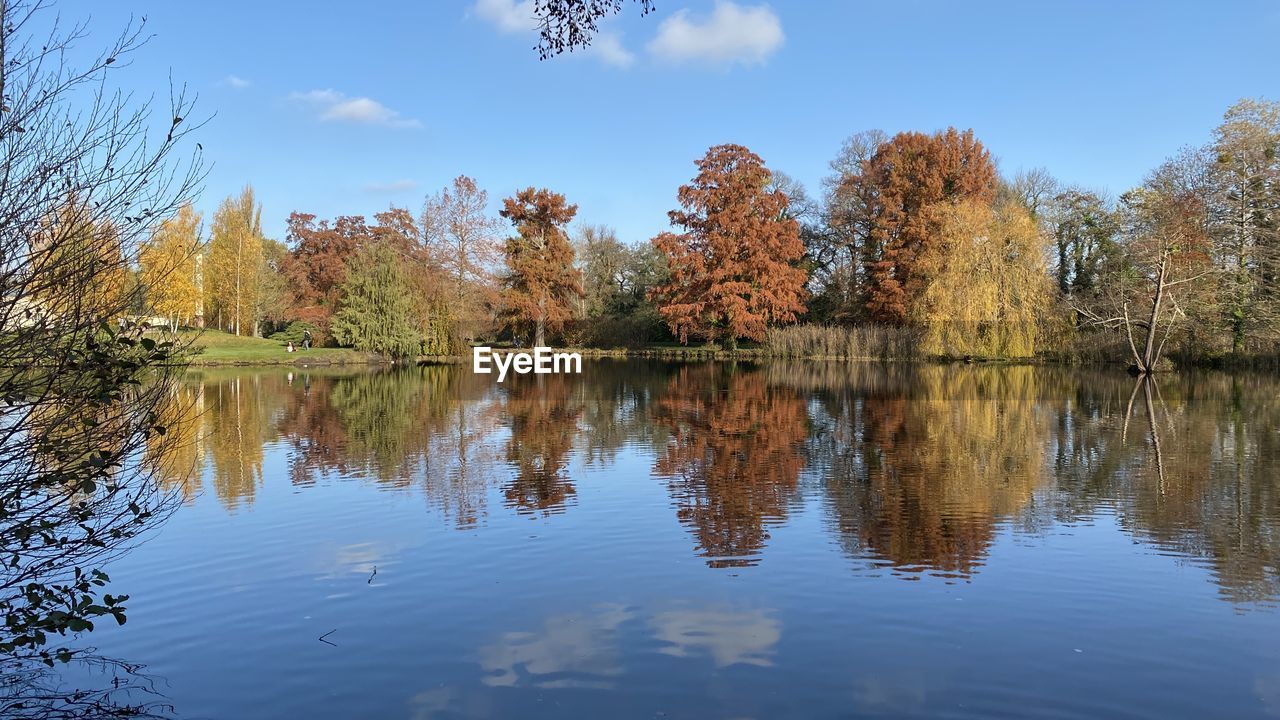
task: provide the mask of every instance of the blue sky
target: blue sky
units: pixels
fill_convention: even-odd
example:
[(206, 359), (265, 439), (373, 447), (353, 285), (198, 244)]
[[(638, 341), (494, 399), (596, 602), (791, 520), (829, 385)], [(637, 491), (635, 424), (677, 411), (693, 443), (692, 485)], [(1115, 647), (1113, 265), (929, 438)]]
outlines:
[(199, 114), (214, 116), (198, 137), (212, 166), (199, 207), (208, 214), (222, 197), (252, 182), (263, 202), (267, 234), (283, 239), (285, 219), (295, 209), (320, 215), (371, 214), (395, 203), (418, 212), (424, 196), (465, 172), (490, 192), (491, 204), (525, 185), (549, 186), (579, 205), (579, 221), (613, 225), (625, 241), (641, 241), (664, 229), (676, 188), (693, 174), (693, 161), (717, 142), (743, 143), (816, 193), (843, 138), (856, 131), (973, 128), (1007, 172), (1043, 165), (1063, 181), (1121, 193), (1181, 145), (1204, 142), (1228, 105), (1243, 96), (1280, 98), (1280, 2), (929, 2), (657, 0), (657, 12), (642, 18), (636, 5), (605, 25), (603, 41), (591, 51), (539, 62), (526, 8), (513, 0), (373, 0), (363, 3), (222, 0), (218, 3), (66, 0), (57, 4), (65, 18), (92, 15), (91, 30), (103, 42), (131, 15), (146, 16), (155, 39), (116, 80), (129, 89), (164, 96), (169, 75), (199, 94)]

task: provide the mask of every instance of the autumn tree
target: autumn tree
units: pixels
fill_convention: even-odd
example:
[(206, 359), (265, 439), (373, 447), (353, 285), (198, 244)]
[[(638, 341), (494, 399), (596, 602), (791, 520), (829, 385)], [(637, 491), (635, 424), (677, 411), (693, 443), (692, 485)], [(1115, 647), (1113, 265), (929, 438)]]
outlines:
[(261, 258), (258, 268), (257, 289), (254, 308), (254, 319), (259, 328), (269, 324), (277, 328), (287, 321), (291, 307), (291, 292), (286, 271), (289, 258), (288, 248), (284, 243), (273, 239), (263, 239)]
[(1038, 324), (1050, 305), (1051, 287), (1046, 261), (1048, 240), (1022, 202), (1001, 202), (994, 208), (984, 203), (969, 201), (936, 205), (931, 211), (939, 215), (928, 222), (937, 228), (937, 236), (917, 265), (928, 280), (911, 312), (912, 322), (925, 330), (923, 348), (928, 353), (953, 357), (1031, 357), (1035, 354)]
[(474, 339), (485, 326), (487, 308), (496, 299), (494, 270), (503, 252), (499, 236), (501, 222), (487, 213), (488, 194), (471, 178), (461, 174), (447, 187), (425, 201), (421, 219), (426, 243), (435, 261), (451, 279), (449, 301), (464, 336)]
[(699, 171), (691, 183), (678, 189), (678, 200), (683, 209), (668, 212), (671, 223), (685, 231), (681, 233), (664, 232), (653, 239), (653, 244), (664, 254), (671, 273), (670, 282), (656, 289), (654, 296), (673, 333), (685, 343), (691, 335), (736, 346), (738, 337), (761, 341), (769, 324), (793, 322), (804, 309), (806, 273), (798, 265), (804, 253), (796, 219), (788, 215), (788, 198), (780, 190), (767, 188), (772, 179), (761, 158), (739, 144), (714, 145), (696, 164)]
[(1213, 292), (1217, 276), (1206, 206), (1208, 174), (1208, 161), (1200, 151), (1189, 150), (1168, 161), (1149, 176), (1144, 185), (1121, 196), (1122, 256), (1107, 269), (1098, 298), (1091, 302), (1082, 300), (1072, 305), (1091, 325), (1119, 329), (1131, 353), (1133, 372), (1148, 375), (1160, 368), (1168, 340), (1178, 338), (1178, 330), (1203, 313), (1212, 314)]
[(214, 308), (211, 314), (218, 318), (220, 326), (237, 335), (246, 330), (256, 336), (259, 330), (255, 316), (259, 277), (264, 241), (261, 228), (261, 205), (257, 201), (252, 187), (246, 185), (238, 197), (229, 197), (223, 200), (213, 218), (208, 262), (204, 270), (205, 285), (208, 289), (208, 298)]
[(292, 314), (298, 319), (315, 325), (322, 336), (327, 334), (329, 321), (341, 296), (341, 285), (345, 281), (348, 261), (353, 257), (362, 243), (368, 240), (369, 234), (364, 218), (359, 216), (339, 216), (331, 223), (327, 220), (318, 221), (314, 214), (293, 212), (287, 222), (287, 242), (290, 247), (290, 256), (285, 268), (293, 293)]
[(75, 194), (64, 194), (39, 222), (39, 227), (30, 238), (30, 249), (24, 260), (29, 264), (31, 274), (40, 280), (28, 284), (24, 294), (41, 318), (64, 321), (82, 315), (94, 318), (94, 322), (113, 321), (130, 310), (135, 304), (128, 291), (138, 289), (130, 283), (130, 265), (132, 258), (116, 222), (96, 218), (90, 203)]
[(939, 217), (929, 210), (936, 203), (968, 200), (988, 204), (995, 198), (996, 174), (990, 155), (969, 129), (963, 132), (951, 128), (931, 135), (918, 132), (900, 133), (878, 147), (872, 156), (861, 162), (858, 172), (842, 179), (839, 194), (850, 201), (852, 211), (864, 213), (864, 218), (847, 217), (843, 222), (866, 225), (866, 236), (861, 249), (865, 303), (871, 320), (894, 324), (906, 324), (912, 305), (929, 281), (917, 266), (938, 236), (936, 223)]
[(529, 187), (504, 200), (504, 207), (500, 214), (511, 222), (518, 234), (506, 241), (505, 252), (507, 273), (502, 294), (502, 301), (506, 316), (516, 325), (533, 327), (534, 346), (545, 346), (547, 329), (556, 331), (572, 318), (577, 299), (582, 295), (581, 274), (574, 266), (574, 249), (564, 228), (576, 214), (577, 206), (568, 204), (563, 195), (548, 190)]
[(180, 324), (188, 324), (194, 319), (202, 302), (201, 289), (198, 280), (197, 258), (201, 250), (199, 237), (201, 216), (188, 204), (181, 207), (175, 216), (160, 223), (142, 249), (140, 255), (141, 281), (145, 288), (148, 307), (153, 313), (169, 318), (174, 329)]

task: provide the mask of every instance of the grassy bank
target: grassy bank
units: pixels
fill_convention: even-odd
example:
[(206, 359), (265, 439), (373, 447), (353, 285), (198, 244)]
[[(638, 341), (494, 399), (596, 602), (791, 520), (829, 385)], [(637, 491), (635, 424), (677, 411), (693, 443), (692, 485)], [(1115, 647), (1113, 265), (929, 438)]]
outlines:
[(243, 365), (336, 365), (369, 364), (383, 362), (378, 356), (345, 348), (317, 348), (289, 353), (284, 343), (267, 339), (239, 336), (215, 330), (207, 330), (202, 332), (184, 331), (179, 334), (180, 343), (189, 344), (192, 350), (191, 366)]

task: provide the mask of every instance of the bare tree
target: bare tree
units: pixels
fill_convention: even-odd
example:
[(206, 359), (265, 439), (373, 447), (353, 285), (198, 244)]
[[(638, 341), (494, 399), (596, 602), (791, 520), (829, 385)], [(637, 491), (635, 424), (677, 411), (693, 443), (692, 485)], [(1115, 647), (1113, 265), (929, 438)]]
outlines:
[[(198, 124), (190, 122), (191, 100), (171, 88), (168, 108), (162, 111), (109, 88), (111, 80), (146, 41), (142, 25), (131, 25), (83, 68), (70, 64), (70, 46), (87, 37), (85, 24), (65, 28), (58, 20), (44, 21), (45, 1), (0, 2), (0, 67), (4, 68), (0, 130), (0, 548), (0, 617), (0, 653), (5, 677), (25, 660), (66, 661), (75, 655), (56, 638), (92, 629), (95, 618), (112, 617), (123, 623), (125, 596), (103, 593), (108, 577), (100, 569), (172, 508), (172, 496), (156, 482), (153, 471), (166, 446), (160, 421), (171, 391), (173, 348), (124, 327), (140, 286), (125, 282), (151, 229), (192, 197), (202, 175), (198, 152), (187, 161), (175, 162), (175, 151)], [(36, 37), (37, 24), (51, 28)]]
[(468, 339), (476, 337), (486, 324), (486, 307), (494, 302), (496, 293), (495, 269), (501, 258), (501, 220), (489, 214), (487, 192), (479, 187), (472, 178), (463, 175), (455, 178), (451, 186), (426, 199), (421, 218), (423, 234), (432, 257), (449, 276), (451, 287), (449, 293), (453, 314), (460, 324), (463, 337)]
[(1097, 304), (1073, 303), (1083, 319), (1094, 325), (1120, 329), (1124, 333), (1133, 360), (1132, 371), (1143, 376), (1158, 370), (1168, 341), (1192, 312), (1199, 313), (1212, 306), (1212, 290), (1217, 269), (1213, 262), (1206, 201), (1208, 195), (1206, 158), (1198, 150), (1187, 150), (1155, 171), (1143, 186), (1125, 194), (1121, 199), (1123, 259), (1107, 271)]
[[(543, 60), (565, 52), (588, 47), (598, 31), (599, 20), (614, 15), (621, 11), (626, 0), (535, 0), (534, 16), (538, 19), (540, 38), (537, 48)], [(642, 15), (646, 15), (654, 9), (654, 0), (635, 0), (640, 4)]]

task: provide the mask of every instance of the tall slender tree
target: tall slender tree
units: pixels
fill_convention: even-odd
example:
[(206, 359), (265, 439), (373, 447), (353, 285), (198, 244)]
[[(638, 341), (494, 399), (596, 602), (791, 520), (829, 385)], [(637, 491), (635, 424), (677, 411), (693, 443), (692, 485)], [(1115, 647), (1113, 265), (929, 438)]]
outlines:
[(1280, 103), (1244, 99), (1231, 106), (1225, 114), (1223, 122), (1215, 131), (1211, 149), (1213, 156), (1214, 193), (1211, 199), (1218, 259), (1224, 270), (1221, 279), (1220, 303), (1230, 335), (1230, 346), (1233, 353), (1242, 353), (1249, 338), (1256, 337), (1276, 338), (1280, 333), (1280, 291), (1276, 287), (1280, 274)]
[(486, 324), (487, 307), (493, 303), (495, 293), (494, 270), (502, 255), (500, 236), (501, 221), (489, 214), (487, 192), (479, 187), (472, 178), (462, 175), (454, 179), (453, 183), (425, 201), (421, 220), (425, 239), (434, 260), (451, 277), (450, 303), (460, 324), (463, 335), (471, 337), (477, 336)]
[(197, 274), (197, 257), (202, 250), (199, 237), (201, 218), (189, 203), (181, 207), (175, 216), (160, 223), (140, 252), (141, 281), (145, 288), (147, 305), (151, 311), (169, 319), (174, 327), (191, 322), (195, 316), (201, 300)]
[(502, 297), (505, 314), (517, 325), (532, 326), (535, 346), (545, 346), (547, 330), (557, 331), (572, 317), (577, 300), (582, 295), (581, 274), (574, 266), (574, 249), (564, 228), (575, 216), (578, 207), (567, 203), (563, 195), (548, 190), (529, 187), (504, 200), (504, 207), (500, 214), (511, 222), (518, 233), (506, 242), (505, 257), (508, 270)]
[(220, 325), (238, 336), (246, 331), (256, 336), (259, 330), (255, 315), (260, 267), (262, 259), (264, 241), (261, 228), (261, 205), (257, 201), (252, 187), (246, 185), (239, 196), (225, 198), (214, 215), (209, 250), (209, 262), (204, 273), (205, 280), (214, 309), (212, 314), (220, 319)]

